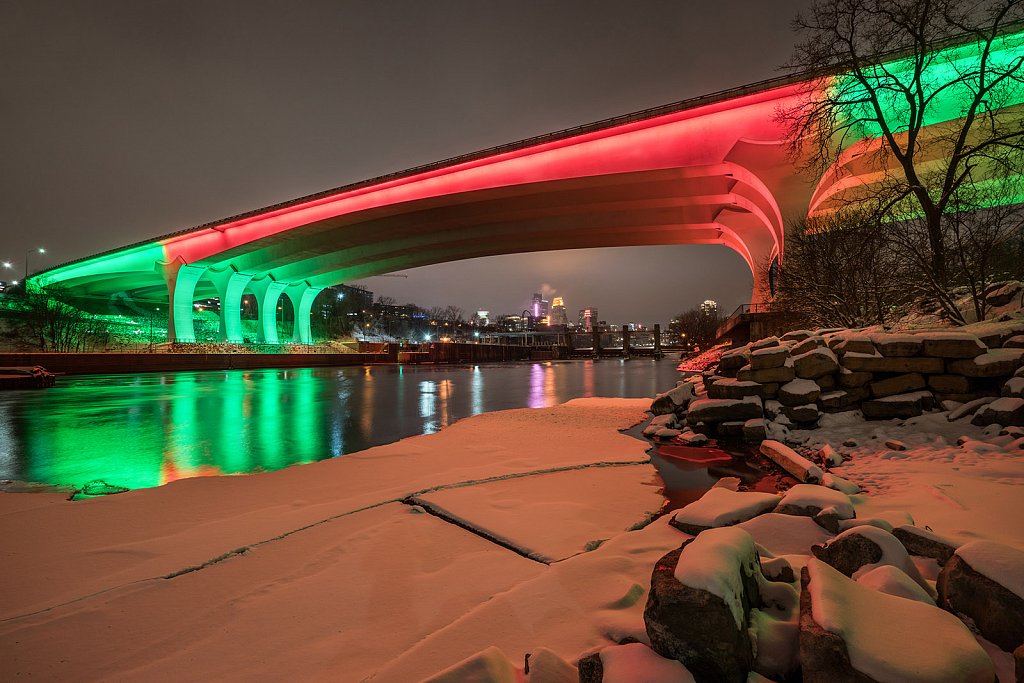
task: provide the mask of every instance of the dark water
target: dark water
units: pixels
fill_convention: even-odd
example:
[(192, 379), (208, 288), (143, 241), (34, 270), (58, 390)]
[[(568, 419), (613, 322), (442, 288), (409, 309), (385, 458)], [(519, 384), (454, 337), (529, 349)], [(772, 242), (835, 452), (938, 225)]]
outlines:
[(463, 417), (502, 409), (551, 406), (580, 396), (649, 397), (672, 386), (678, 378), (674, 360), (609, 360), (466, 366), (384, 366), (345, 368), (158, 373), (59, 378), (56, 389), (0, 392), (0, 479), (78, 486), (95, 479), (130, 488), (157, 486), (184, 477), (264, 471), (337, 456), (415, 435), (434, 432)]

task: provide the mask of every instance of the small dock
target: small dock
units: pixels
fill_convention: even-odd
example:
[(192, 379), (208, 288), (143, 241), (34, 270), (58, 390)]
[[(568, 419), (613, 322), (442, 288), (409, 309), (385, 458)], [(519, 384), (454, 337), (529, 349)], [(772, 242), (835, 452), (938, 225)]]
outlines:
[(0, 390), (15, 389), (40, 389), (55, 386), (56, 375), (48, 371), (43, 366), (16, 366), (0, 367)]

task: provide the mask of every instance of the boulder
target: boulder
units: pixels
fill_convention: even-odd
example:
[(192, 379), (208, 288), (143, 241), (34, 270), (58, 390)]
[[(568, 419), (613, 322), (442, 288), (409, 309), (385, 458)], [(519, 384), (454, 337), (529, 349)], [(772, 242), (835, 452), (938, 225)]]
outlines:
[(893, 566), (904, 572), (920, 586), (931, 594), (931, 588), (922, 576), (903, 545), (895, 536), (884, 529), (871, 525), (862, 525), (849, 528), (822, 546), (813, 546), (811, 550), (814, 556), (833, 567), (844, 575), (852, 577), (862, 569), (885, 565)]
[(1024, 377), (1011, 377), (1004, 385), (1001, 391), (1001, 395), (1005, 397), (1024, 397)]
[(676, 387), (657, 396), (652, 403), (650, 411), (656, 415), (660, 415), (685, 410), (690, 402), (694, 397), (694, 385), (690, 382), (680, 382)]
[(1024, 551), (990, 541), (974, 541), (959, 547), (940, 573), (936, 584), (940, 606), (970, 618), (984, 637), (1007, 651), (1012, 651), (1024, 642)]
[(838, 380), (840, 386), (846, 388), (853, 388), (860, 387), (868, 383), (873, 377), (873, 373), (866, 371), (853, 371), (846, 368), (840, 368)]
[(708, 388), (708, 397), (722, 399), (740, 399), (750, 396), (762, 396), (763, 385), (755, 382), (743, 381), (736, 379), (723, 378), (718, 380)]
[(772, 336), (750, 343), (750, 352), (766, 348), (779, 346), (779, 341), (778, 337)]
[(828, 468), (837, 467), (843, 465), (843, 458), (841, 454), (835, 450), (831, 444), (827, 443), (818, 450), (818, 457), (822, 463), (823, 467)]
[(945, 364), (941, 358), (919, 357), (886, 357), (879, 355), (871, 355), (856, 353), (848, 353), (842, 357), (841, 365), (845, 368), (852, 371), (899, 373), (906, 373), (939, 374), (945, 372)]
[(699, 447), (704, 446), (709, 442), (709, 438), (705, 434), (692, 432), (693, 431), (685, 431), (679, 435), (678, 439), (684, 446)]
[(1002, 346), (1003, 348), (1020, 349), (1024, 349), (1024, 335), (1016, 335), (1009, 338), (1003, 342)]
[(1008, 304), (1021, 294), (1022, 286), (1022, 282), (1012, 281), (1008, 281), (1003, 283), (997, 283), (986, 289), (985, 294), (986, 303), (990, 306), (995, 307), (1000, 307)]
[(869, 386), (871, 394), (874, 398), (881, 398), (909, 392), (924, 389), (926, 385), (924, 378), (920, 373), (908, 373), (873, 382)]
[(766, 424), (764, 418), (753, 418), (746, 421), (743, 426), (742, 436), (745, 441), (756, 442), (762, 441), (767, 437)]
[(774, 462), (778, 466), (801, 482), (815, 484), (821, 482), (823, 475), (822, 469), (777, 440), (768, 439), (762, 442), (759, 448), (760, 452)]
[(959, 374), (969, 377), (980, 378), (1007, 377), (1012, 375), (1021, 365), (1024, 349), (993, 349), (971, 359), (956, 360), (948, 363), (948, 369), (950, 373)]
[(782, 411), (792, 422), (806, 424), (817, 422), (821, 414), (816, 403), (809, 403), (798, 406), (785, 406)]
[(755, 396), (742, 399), (697, 399), (691, 402), (687, 414), (687, 422), (692, 426), (699, 422), (710, 423), (729, 421), (745, 420), (757, 417), (761, 417), (763, 412), (761, 399)]
[(865, 418), (870, 419), (889, 419), (898, 418), (905, 419), (921, 415), (926, 410), (931, 410), (934, 404), (934, 398), (930, 392), (920, 391), (866, 401), (861, 404), (861, 409)]
[(994, 401), (996, 397), (983, 397), (966, 402), (964, 402), (958, 407), (948, 413), (947, 420), (951, 422), (962, 418), (968, 415), (973, 415), (980, 408), (985, 405)]
[(928, 376), (928, 388), (937, 393), (948, 394), (967, 394), (971, 389), (971, 384), (969, 379), (963, 375), (951, 374), (942, 374)]
[(749, 618), (751, 609), (761, 606), (759, 561), (751, 535), (735, 526), (707, 530), (660, 559), (654, 568), (644, 619), (652, 649), (662, 656), (682, 662), (698, 682), (743, 683), (754, 664), (754, 646), (751, 640)]
[(923, 346), (922, 351), (923, 355), (935, 358), (947, 358), (952, 359), (973, 358), (984, 353), (987, 349), (977, 336), (962, 332), (939, 332), (922, 334)]
[(865, 335), (856, 335), (840, 339), (834, 346), (830, 344), (831, 348), (836, 354), (843, 355), (847, 353), (851, 353), (876, 354), (876, 349), (870, 338)]
[(817, 382), (823, 391), (828, 390), (833, 390), (836, 386), (835, 374), (831, 374), (818, 377), (813, 381)]
[(639, 679), (656, 683), (691, 683), (694, 679), (682, 663), (661, 657), (645, 644), (636, 642), (607, 647), (580, 660), (578, 664), (579, 674), (578, 683), (633, 683)]
[(742, 368), (738, 371), (736, 376), (738, 380), (756, 382), (764, 384), (769, 383), (783, 383), (791, 381), (795, 378), (795, 369), (790, 365), (784, 365), (779, 367), (759, 370), (754, 370), (748, 366)]
[(795, 379), (779, 387), (778, 399), (783, 405), (790, 406), (804, 405), (804, 404), (816, 402), (821, 394), (821, 389), (819, 385), (812, 380), (806, 379)]
[(935, 605), (934, 598), (903, 572), (897, 568), (889, 565), (882, 565), (858, 575), (855, 580), (861, 585), (887, 594), (918, 601), (931, 606)]
[(961, 681), (975, 683), (991, 683), (996, 677), (991, 660), (964, 624), (952, 615), (924, 602), (888, 594), (852, 580), (819, 560), (811, 559), (801, 573), (799, 653), (804, 683), (870, 683), (876, 681)]
[(812, 517), (823, 527), (834, 533), (838, 531), (838, 521), (855, 518), (855, 512), (849, 496), (837, 490), (810, 484), (799, 484), (790, 488), (784, 495), (775, 511), (776, 513)]
[(880, 333), (870, 335), (870, 339), (879, 353), (886, 357), (908, 357), (917, 355), (923, 349), (923, 339), (919, 336), (908, 334), (886, 334)]
[(1024, 398), (1012, 397), (1001, 397), (981, 407), (972, 419), (971, 423), (978, 426), (984, 426), (995, 424), (1006, 426), (1024, 426)]
[(797, 378), (816, 379), (838, 371), (839, 363), (834, 352), (827, 348), (817, 348), (793, 357), (793, 364)]
[(1014, 650), (1013, 654), (1015, 669), (1015, 683), (1024, 683), (1024, 644)]
[(859, 403), (868, 397), (867, 389), (859, 387), (847, 390), (832, 391), (822, 394), (819, 399), (822, 409), (826, 412), (839, 412), (856, 408)]
[(779, 504), (780, 498), (773, 494), (753, 492), (740, 492), (720, 487), (710, 488), (700, 499), (687, 505), (673, 515), (670, 524), (687, 534), (696, 535), (708, 529), (734, 525), (771, 511)]
[(718, 436), (732, 438), (742, 437), (745, 420), (731, 420), (717, 423), (715, 431)]
[(816, 348), (827, 348), (827, 345), (823, 337), (819, 336), (811, 336), (795, 344), (791, 348), (791, 355), (796, 356), (807, 352)]
[(749, 364), (750, 358), (750, 351), (745, 349), (730, 352), (725, 354), (719, 359), (718, 372), (725, 376), (734, 376), (739, 369)]
[(780, 337), (780, 341), (787, 341), (800, 342), (813, 336), (813, 333), (809, 330), (794, 330), (796, 331), (791, 331), (784, 334)]
[(910, 525), (901, 525), (893, 529), (892, 533), (902, 544), (909, 554), (934, 559), (941, 566), (946, 564), (953, 555), (958, 545), (954, 542), (925, 529)]
[(779, 346), (762, 348), (752, 351), (750, 357), (750, 365), (753, 370), (766, 370), (783, 366), (790, 355), (789, 347)]

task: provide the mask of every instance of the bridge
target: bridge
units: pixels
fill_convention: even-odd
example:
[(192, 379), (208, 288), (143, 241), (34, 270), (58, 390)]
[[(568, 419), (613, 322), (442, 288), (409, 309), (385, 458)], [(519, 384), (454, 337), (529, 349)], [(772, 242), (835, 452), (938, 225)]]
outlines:
[[(214, 297), (220, 298), (220, 339), (241, 343), (240, 297), (251, 292), (258, 302), (258, 342), (279, 343), (276, 314), (280, 296), (289, 297), (295, 314), (292, 342), (311, 343), (310, 314), (316, 296), (328, 286), (404, 269), (478, 257), (548, 250), (645, 245), (720, 244), (739, 252), (754, 276), (753, 305), (762, 302), (764, 265), (783, 261), (787, 220), (836, 208), (851, 189), (873, 182), (879, 169), (864, 166), (864, 147), (880, 143), (868, 130), (823, 176), (813, 175), (787, 154), (787, 132), (775, 115), (830, 87), (836, 77), (817, 74), (769, 80), (512, 143), (318, 193), (60, 265), (32, 276), (31, 285), (90, 299), (124, 297), (165, 306), (169, 342), (194, 342), (193, 301)], [(1024, 40), (1024, 32), (1003, 40), (1004, 57), (1018, 55)], [(957, 116), (953, 103), (929, 123), (934, 129)], [(1006, 103), (1016, 110), (1021, 101)]]

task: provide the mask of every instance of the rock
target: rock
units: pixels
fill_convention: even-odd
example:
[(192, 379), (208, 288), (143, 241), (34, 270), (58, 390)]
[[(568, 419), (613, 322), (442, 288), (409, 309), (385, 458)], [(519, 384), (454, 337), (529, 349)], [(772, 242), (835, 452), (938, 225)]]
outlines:
[(851, 388), (860, 387), (868, 383), (873, 377), (873, 373), (865, 371), (852, 371), (845, 368), (840, 368), (839, 375), (839, 385), (846, 388)]
[(938, 393), (949, 394), (965, 394), (969, 392), (971, 387), (970, 382), (967, 378), (961, 375), (947, 374), (929, 376), (928, 381), (928, 387), (932, 390)]
[(1015, 281), (1010, 281), (1003, 283), (997, 283), (986, 290), (985, 295), (986, 302), (989, 306), (996, 307), (1004, 306), (1008, 304), (1021, 293), (1022, 283)]
[(741, 437), (743, 432), (743, 427), (746, 421), (736, 420), (731, 421), (725, 421), (721, 422), (716, 425), (716, 434), (722, 437)]
[(812, 336), (791, 346), (791, 355), (794, 356), (802, 354), (816, 348), (828, 348), (822, 336)]
[(821, 393), (820, 386), (812, 380), (804, 379), (795, 379), (779, 387), (778, 399), (783, 405), (792, 406), (802, 405), (817, 401)]
[(1001, 391), (1001, 395), (1005, 397), (1024, 397), (1024, 377), (1011, 377), (1004, 385)]
[(993, 349), (971, 359), (951, 361), (948, 365), (949, 372), (977, 378), (986, 378), (1011, 376), (1021, 365), (1024, 349)]
[(576, 683), (580, 680), (577, 668), (567, 662), (548, 648), (538, 648), (532, 652), (526, 655), (527, 681), (534, 683)]
[(750, 348), (751, 352), (766, 348), (779, 346), (779, 341), (778, 337), (773, 336), (750, 343)]
[(785, 406), (783, 409), (784, 414), (793, 422), (803, 424), (816, 423), (820, 417), (820, 413), (818, 407), (815, 403), (808, 403), (808, 404), (797, 406)]
[(887, 594), (847, 578), (823, 562), (812, 558), (801, 572), (799, 656), (802, 667), (802, 680), (806, 683), (870, 683), (874, 681), (968, 681), (975, 683), (988, 683), (996, 678), (993, 663), (965, 625), (953, 616), (929, 604)]
[(763, 412), (761, 399), (757, 397), (749, 397), (742, 399), (698, 399), (691, 402), (687, 414), (687, 421), (691, 426), (699, 422), (714, 423), (725, 421), (744, 420), (757, 417), (761, 417)]
[(771, 383), (782, 383), (790, 381), (795, 378), (795, 369), (790, 365), (782, 365), (784, 366), (774, 368), (758, 370), (753, 370), (749, 366), (742, 368), (738, 371), (736, 376), (738, 380), (756, 382), (764, 384)]
[(895, 566), (905, 573), (919, 585), (930, 593), (931, 588), (909, 556), (908, 552), (895, 536), (882, 528), (870, 525), (860, 525), (847, 529), (823, 546), (813, 546), (811, 550), (813, 555), (847, 576), (852, 576), (864, 567), (871, 568), (876, 566), (887, 565)]
[(1013, 655), (1015, 667), (1015, 683), (1024, 683), (1024, 644), (1014, 650)]
[(828, 472), (823, 475), (822, 485), (848, 495), (855, 495), (861, 491), (860, 485)]
[(1002, 344), (1002, 348), (1020, 349), (1024, 348), (1024, 335), (1016, 335), (1009, 338)]
[(837, 467), (842, 465), (843, 461), (842, 455), (835, 450), (831, 445), (826, 443), (818, 452), (818, 456), (821, 461), (823, 466), (827, 468)]
[(822, 409), (828, 412), (838, 412), (856, 408), (859, 403), (868, 397), (868, 389), (861, 387), (846, 390), (832, 391), (822, 394), (819, 399)]
[(734, 376), (739, 369), (749, 364), (750, 358), (750, 354), (749, 350), (739, 350), (723, 354), (719, 361), (718, 373), (728, 376)]
[(763, 348), (751, 351), (750, 363), (752, 370), (765, 370), (775, 368), (782, 367), (790, 356), (790, 352), (788, 347), (778, 346)]
[(836, 354), (843, 355), (847, 353), (851, 353), (876, 354), (876, 349), (870, 338), (865, 335), (851, 336), (841, 340), (831, 348)]
[(903, 545), (909, 554), (934, 559), (941, 566), (946, 564), (952, 556), (958, 546), (955, 542), (940, 536), (925, 529), (910, 525), (901, 525), (893, 529), (892, 533)]
[(901, 394), (873, 400), (865, 401), (861, 404), (861, 409), (865, 418), (870, 419), (885, 419), (900, 418), (905, 419), (921, 415), (924, 410), (930, 410), (934, 404), (934, 397), (927, 390), (905, 394)]
[(784, 334), (780, 337), (780, 341), (789, 341), (800, 342), (813, 336), (813, 333), (809, 330), (794, 330), (796, 331), (791, 331)]
[(919, 357), (888, 357), (855, 353), (849, 353), (842, 357), (841, 365), (845, 368), (852, 371), (906, 373), (939, 374), (945, 372), (945, 364), (941, 358)]
[(771, 511), (779, 504), (780, 498), (774, 494), (751, 492), (740, 492), (718, 487), (712, 487), (701, 498), (687, 505), (673, 515), (670, 524), (687, 534), (696, 535), (708, 529), (734, 525)]
[(870, 339), (880, 354), (886, 357), (908, 357), (917, 355), (923, 349), (923, 339), (919, 336), (908, 334), (884, 334), (880, 333), (870, 335)]
[(726, 378), (720, 379), (708, 388), (708, 397), (719, 399), (740, 399), (750, 396), (762, 396), (763, 386), (759, 383)]
[(1024, 551), (989, 541), (973, 541), (958, 548), (939, 574), (936, 586), (939, 594), (939, 605), (954, 612), (969, 617), (985, 638), (1007, 651), (1012, 651), (1024, 641)]
[(951, 422), (960, 419), (965, 416), (973, 414), (981, 407), (994, 401), (996, 397), (984, 397), (963, 403), (960, 407), (950, 412), (947, 416), (947, 420)]
[(820, 483), (823, 475), (821, 468), (815, 465), (808, 460), (777, 440), (768, 439), (762, 442), (759, 448), (760, 452), (771, 460), (777, 465), (800, 481), (807, 483)]
[[(682, 663), (669, 659), (663, 658), (643, 643), (636, 642), (622, 645), (613, 645), (580, 660), (578, 665), (579, 671), (578, 683), (633, 683), (639, 675), (653, 683), (691, 683), (694, 679)], [(532, 673), (529, 682), (533, 682)]]
[(743, 426), (742, 436), (745, 441), (756, 442), (763, 441), (767, 436), (766, 424), (764, 418), (753, 418), (746, 421)]
[(886, 439), (883, 444), (888, 448), (895, 451), (906, 451), (907, 447), (902, 441), (895, 439)]
[(869, 386), (871, 393), (874, 398), (881, 398), (923, 389), (925, 388), (925, 381), (923, 376), (918, 373), (909, 373), (873, 382)]
[(650, 411), (656, 415), (671, 413), (686, 409), (691, 400), (694, 398), (694, 385), (690, 382), (681, 382), (674, 388), (657, 396), (652, 403)]
[(698, 447), (706, 445), (710, 439), (705, 434), (690, 432), (684, 432), (677, 438), (682, 444), (687, 446)]
[(1008, 397), (1001, 397), (981, 407), (972, 419), (971, 423), (978, 426), (983, 426), (995, 424), (1006, 426), (1024, 426), (1024, 398)]
[(514, 666), (498, 647), (492, 646), (476, 654), (425, 680), (424, 683), (516, 683), (519, 679)]
[(660, 440), (671, 440), (680, 435), (682, 431), (672, 428), (660, 428), (654, 432), (653, 436)]
[(858, 575), (855, 580), (860, 585), (891, 595), (917, 601), (935, 607), (935, 601), (932, 596), (903, 572), (894, 566), (883, 565)]
[(984, 353), (987, 349), (977, 336), (961, 332), (922, 333), (923, 345), (922, 351), (923, 355), (935, 358), (948, 358), (952, 359), (967, 358), (973, 358)]
[(834, 352), (827, 348), (817, 348), (793, 357), (793, 364), (797, 378), (816, 379), (838, 371), (839, 363)]
[(752, 608), (761, 606), (759, 562), (752, 537), (736, 526), (707, 530), (660, 559), (654, 568), (644, 619), (652, 649), (662, 656), (682, 662), (698, 681), (721, 681), (727, 683), (743, 683), (754, 664), (754, 651), (749, 629), (749, 615)]
[[(834, 533), (838, 532), (838, 521), (855, 518), (855, 512), (849, 496), (835, 489), (809, 484), (799, 484), (790, 488), (784, 495), (775, 511), (776, 513), (811, 517), (816, 519), (825, 528)], [(826, 515), (819, 519), (818, 518), (823, 511), (828, 511)]]

